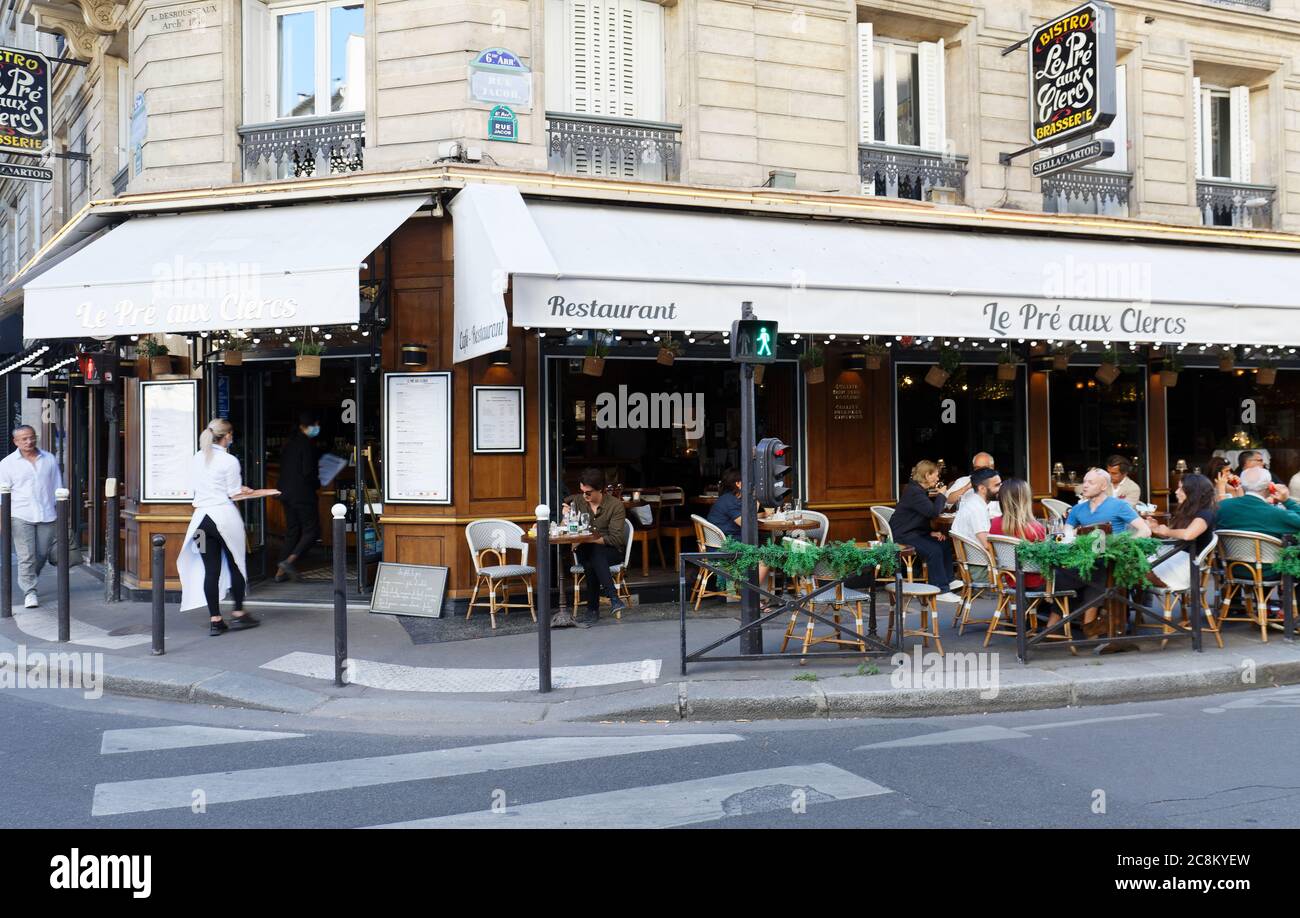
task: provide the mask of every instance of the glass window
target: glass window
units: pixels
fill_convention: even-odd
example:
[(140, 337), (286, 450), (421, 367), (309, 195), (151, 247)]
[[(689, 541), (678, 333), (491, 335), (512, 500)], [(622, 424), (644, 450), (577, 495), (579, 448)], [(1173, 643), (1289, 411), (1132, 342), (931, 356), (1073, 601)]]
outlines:
[(1259, 386), (1253, 368), (1239, 368), (1228, 373), (1216, 368), (1184, 369), (1176, 386), (1166, 390), (1168, 451), (1172, 471), (1181, 459), (1190, 471), (1202, 471), (1216, 452), (1227, 452), (1250, 448), (1263, 448), (1269, 450), (1271, 467), (1284, 477), (1300, 469), (1300, 374), (1292, 370), (1278, 370), (1274, 386)]
[(364, 23), (364, 9), (362, 4), (331, 7), (329, 11), (330, 47), (330, 89), (331, 111), (360, 111), (364, 109), (365, 78)]
[(885, 143), (887, 136), (885, 122), (886, 96), (885, 91), (886, 67), (885, 58), (891, 46), (874, 43), (873, 48), (873, 141)]
[(920, 144), (918, 105), (920, 79), (919, 72), (919, 55), (915, 49), (895, 48), (897, 141), (901, 145), (916, 146)]
[(896, 365), (898, 468), (903, 481), (917, 462), (923, 459), (944, 463), (943, 480), (948, 483), (968, 473), (971, 457), (982, 450), (992, 453), (1004, 477), (1025, 477), (1027, 468), (1025, 446), (1025, 368), (1020, 367), (1016, 381), (999, 381), (995, 364), (964, 364), (953, 373), (941, 389), (924, 382), (930, 364), (904, 362)]
[[(1136, 466), (1129, 476), (1141, 486), (1144, 494), (1149, 494), (1145, 464), (1146, 437), (1145, 388), (1145, 369), (1140, 367), (1125, 371), (1108, 387), (1095, 378), (1096, 368), (1088, 366), (1072, 367), (1064, 371), (1051, 372), (1049, 379), (1050, 460), (1054, 467), (1059, 464), (1067, 482), (1078, 483), (1089, 468), (1098, 467), (1109, 456), (1117, 454), (1129, 457)], [(1061, 497), (1073, 503), (1075, 499), (1067, 484)]]
[(278, 117), (296, 117), (316, 115), (315, 30), (316, 15), (313, 10), (281, 14), (277, 19), (278, 75)]
[(1227, 177), (1232, 175), (1231, 164), (1231, 107), (1229, 94), (1216, 92), (1211, 94), (1210, 104), (1211, 138), (1211, 174), (1216, 177)]

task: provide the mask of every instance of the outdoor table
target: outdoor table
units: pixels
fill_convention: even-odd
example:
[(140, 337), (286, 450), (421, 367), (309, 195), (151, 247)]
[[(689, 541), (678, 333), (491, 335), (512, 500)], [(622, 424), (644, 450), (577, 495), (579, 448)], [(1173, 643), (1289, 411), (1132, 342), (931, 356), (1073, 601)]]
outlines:
[(820, 528), (821, 524), (814, 520), (803, 520), (795, 521), (788, 519), (778, 519), (759, 517), (758, 522), (760, 530), (772, 532), (783, 532), (799, 530), (807, 531)]
[(706, 507), (711, 507), (718, 499), (718, 495), (710, 496), (703, 495), (690, 498), (690, 504)]
[[(603, 536), (598, 533), (589, 530), (581, 532), (563, 532), (550, 536), (549, 540), (556, 550), (555, 582), (559, 595), (558, 608), (551, 621), (551, 628), (569, 627), (576, 627), (578, 623), (567, 610), (565, 596), (565, 582), (568, 573), (567, 569), (562, 563), (562, 546), (603, 542)], [(525, 534), (525, 540), (536, 541), (536, 534), (530, 531)]]
[(931, 527), (932, 531), (946, 533), (950, 531), (955, 520), (956, 513), (945, 513), (931, 519)]

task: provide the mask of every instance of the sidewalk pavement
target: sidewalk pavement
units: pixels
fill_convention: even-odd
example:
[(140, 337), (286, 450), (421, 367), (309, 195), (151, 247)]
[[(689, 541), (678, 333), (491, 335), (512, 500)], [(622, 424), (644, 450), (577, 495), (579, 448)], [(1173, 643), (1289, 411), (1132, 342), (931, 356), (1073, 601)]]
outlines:
[[(166, 655), (151, 656), (149, 603), (104, 604), (102, 583), (82, 568), (71, 575), (72, 644), (57, 644), (54, 575), (42, 576), (40, 609), (24, 611), (16, 591), (13, 619), (0, 619), (0, 655), (0, 667), (15, 667), (20, 644), (24, 653), (102, 653), (102, 686), (107, 693), (377, 722), (505, 724), (575, 721), (747, 720), (769, 718), (918, 716), (1098, 704), (1214, 693), (1300, 682), (1300, 643), (1285, 642), (1279, 631), (1264, 645), (1249, 625), (1229, 626), (1222, 650), (1206, 632), (1203, 653), (1193, 653), (1187, 640), (1146, 644), (1138, 651), (1103, 655), (1051, 647), (1036, 651), (1028, 665), (1016, 662), (1013, 638), (994, 636), (984, 657), (967, 660), (968, 669), (935, 673), (923, 677), (909, 637), (907, 666), (897, 668), (887, 656), (868, 661), (819, 659), (814, 648), (805, 666), (788, 660), (694, 663), (681, 675), (677, 604), (634, 606), (619, 622), (605, 618), (592, 628), (553, 630), (553, 692), (537, 693), (537, 634), (526, 613), (515, 612), (491, 633), (484, 612), (469, 621), (406, 619), (369, 613), (363, 604), (349, 606), (349, 686), (333, 686), (333, 627), (330, 609), (248, 605), (263, 625), (210, 638), (203, 610), (180, 613), (174, 603), (166, 606)], [(736, 629), (738, 606), (719, 603), (689, 616), (686, 643), (694, 651)], [(960, 638), (951, 627), (953, 606), (941, 607), (941, 634), (950, 668), (958, 661), (953, 652), (982, 651), (984, 627), (969, 628)], [(767, 652), (779, 650), (784, 620), (765, 632)], [(879, 616), (883, 636), (887, 608), (882, 594)], [(736, 653), (734, 641), (715, 653)]]

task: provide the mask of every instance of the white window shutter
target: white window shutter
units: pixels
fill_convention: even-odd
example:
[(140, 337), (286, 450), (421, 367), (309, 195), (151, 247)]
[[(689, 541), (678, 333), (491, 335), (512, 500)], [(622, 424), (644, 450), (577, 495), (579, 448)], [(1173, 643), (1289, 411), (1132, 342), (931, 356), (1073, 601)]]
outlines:
[(259, 0), (243, 0), (243, 90), (244, 122), (248, 124), (264, 123), (274, 119), (275, 108), (273, 102), (275, 87), (274, 69), (277, 56), (273, 18), (267, 5)]
[(568, 0), (568, 63), (567, 110), (572, 113), (593, 113), (593, 45), (599, 26), (599, 8), (603, 5), (597, 0)]
[(922, 149), (933, 151), (943, 151), (945, 142), (943, 101), (944, 97), (944, 46), (942, 40), (935, 43), (923, 42), (919, 44), (920, 106), (921, 121), (920, 134), (920, 145)]
[(874, 72), (873, 25), (868, 22), (857, 24), (858, 96), (859, 142), (868, 144), (877, 141), (873, 136), (874, 128)]
[(1207, 133), (1209, 120), (1206, 108), (1208, 103), (1207, 94), (1202, 88), (1200, 77), (1194, 77), (1192, 97), (1193, 102), (1194, 130), (1195, 174), (1197, 178), (1205, 177), (1208, 158), (1206, 154)]
[(1120, 64), (1116, 69), (1115, 79), (1116, 115), (1110, 126), (1098, 133), (1098, 139), (1110, 140), (1114, 143), (1115, 151), (1111, 158), (1098, 163), (1098, 168), (1124, 172), (1128, 170), (1127, 145), (1128, 141), (1127, 124), (1127, 104), (1126, 67)]
[(1251, 182), (1251, 160), (1252, 156), (1250, 126), (1250, 89), (1245, 86), (1237, 86), (1230, 90), (1231, 127), (1230, 136), (1231, 158), (1231, 180), (1246, 183)]
[(636, 81), (634, 117), (642, 120), (663, 121), (665, 116), (664, 103), (665, 94), (664, 69), (663, 7), (652, 0), (635, 0), (637, 8), (637, 32), (635, 38)]

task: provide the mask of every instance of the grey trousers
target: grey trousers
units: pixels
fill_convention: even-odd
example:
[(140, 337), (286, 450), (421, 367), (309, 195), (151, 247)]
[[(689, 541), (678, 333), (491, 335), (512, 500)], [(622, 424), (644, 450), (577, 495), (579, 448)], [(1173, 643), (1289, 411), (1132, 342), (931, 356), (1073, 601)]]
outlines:
[(13, 543), (18, 562), (18, 580), (20, 588), (24, 594), (35, 591), (39, 575), (50, 555), (54, 542), (56, 527), (56, 522), (33, 523), (13, 517)]

